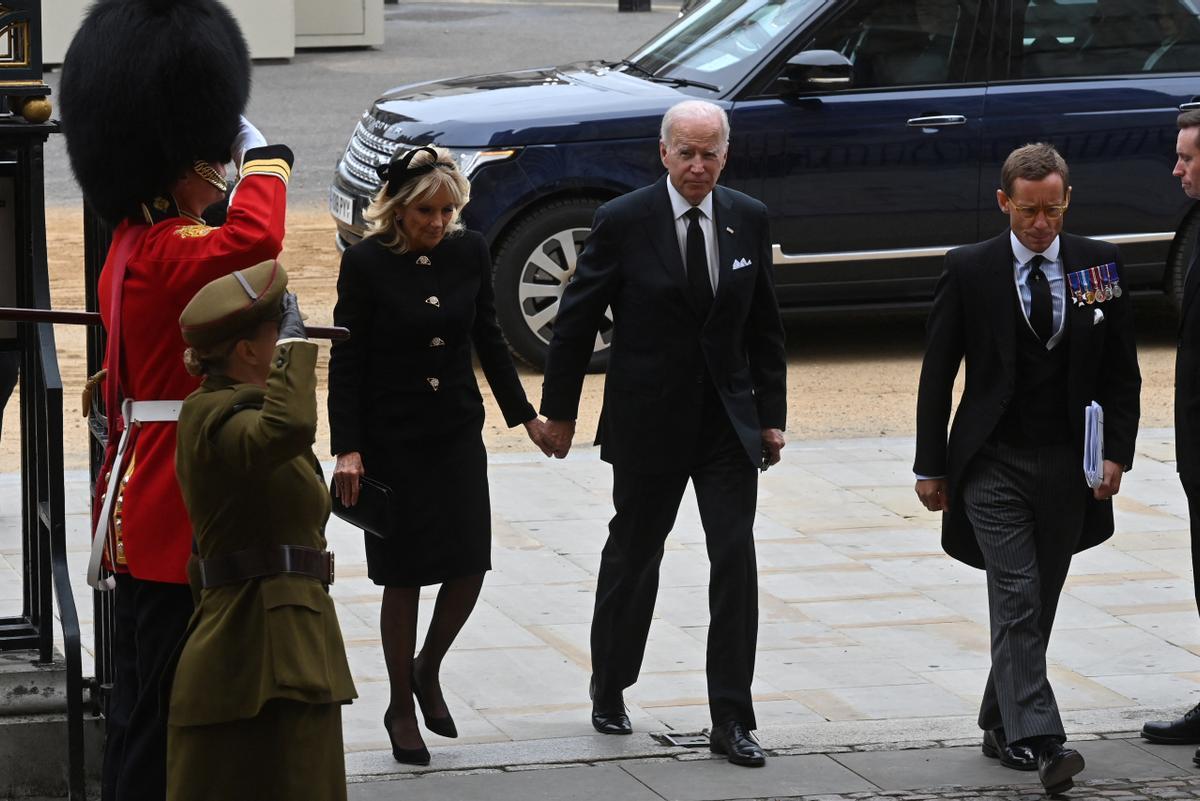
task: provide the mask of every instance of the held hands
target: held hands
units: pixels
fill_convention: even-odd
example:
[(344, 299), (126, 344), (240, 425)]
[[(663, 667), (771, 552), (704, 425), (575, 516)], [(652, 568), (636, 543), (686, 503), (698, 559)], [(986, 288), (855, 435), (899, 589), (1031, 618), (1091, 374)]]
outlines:
[(296, 295), (291, 292), (285, 292), (281, 298), (280, 305), (282, 314), (279, 324), (278, 339), (307, 339), (307, 333), (299, 307)]
[(915, 490), (922, 504), (930, 511), (949, 511), (950, 507), (949, 501), (947, 480), (943, 478), (936, 479), (922, 479), (916, 481)]
[(523, 424), (530, 439), (547, 457), (552, 456), (554, 452), (549, 440), (546, 430), (546, 423), (536, 416)]
[(337, 455), (333, 476), (338, 497), (344, 506), (351, 507), (357, 503), (359, 497), (360, 479), (365, 473), (359, 452), (349, 452)]
[(568, 421), (547, 419), (544, 424), (544, 429), (550, 449), (548, 454), (560, 459), (565, 458), (570, 449), (575, 429), (575, 421)]
[(1123, 467), (1117, 463), (1109, 460), (1103, 460), (1103, 480), (1100, 486), (1093, 490), (1094, 497), (1098, 500), (1108, 500), (1118, 494), (1123, 474)]
[(766, 466), (776, 465), (781, 459), (781, 450), (785, 445), (785, 440), (783, 432), (779, 429), (775, 428), (767, 428), (761, 430), (761, 437), (763, 449), (763, 455)]

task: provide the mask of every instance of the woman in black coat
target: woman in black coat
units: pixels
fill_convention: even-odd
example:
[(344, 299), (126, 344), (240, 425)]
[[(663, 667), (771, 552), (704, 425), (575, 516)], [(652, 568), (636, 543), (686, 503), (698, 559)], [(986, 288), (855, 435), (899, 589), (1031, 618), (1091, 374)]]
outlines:
[[(365, 475), (390, 487), (397, 501), (396, 528), (386, 539), (366, 534), (367, 574), (384, 589), (381, 613), (382, 640), (392, 693), (384, 720), (396, 760), (427, 765), (430, 758), (416, 722), (414, 695), (429, 730), (446, 737), (458, 736), (438, 681), (442, 660), (473, 609), (490, 563), (490, 506), (482, 430), (484, 410), (471, 359), (473, 348), (509, 427), (524, 424), (532, 441), (545, 451), (543, 424), (526, 398), (495, 317), (489, 252), (481, 235), (464, 230), (458, 215), (469, 198), (469, 184), (445, 149), (424, 147), (403, 153), (378, 169), (384, 184), (364, 216), (371, 226), (365, 239), (344, 252), (338, 283), (334, 322), (349, 329), (352, 337), (333, 346), (329, 370), (329, 410), (336, 493), (347, 506), (357, 503), (360, 478)], [(421, 652), (415, 658), (418, 600), (422, 585), (442, 584)]]

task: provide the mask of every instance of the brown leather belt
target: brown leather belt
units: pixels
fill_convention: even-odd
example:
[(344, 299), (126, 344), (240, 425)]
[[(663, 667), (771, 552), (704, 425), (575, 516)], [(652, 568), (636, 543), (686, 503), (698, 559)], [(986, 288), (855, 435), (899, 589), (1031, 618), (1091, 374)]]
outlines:
[(221, 556), (197, 560), (197, 569), (200, 586), (204, 589), (247, 581), (253, 579), (282, 574), (295, 574), (317, 579), (327, 586), (334, 582), (334, 553), (304, 546), (290, 545), (278, 545), (239, 551)]

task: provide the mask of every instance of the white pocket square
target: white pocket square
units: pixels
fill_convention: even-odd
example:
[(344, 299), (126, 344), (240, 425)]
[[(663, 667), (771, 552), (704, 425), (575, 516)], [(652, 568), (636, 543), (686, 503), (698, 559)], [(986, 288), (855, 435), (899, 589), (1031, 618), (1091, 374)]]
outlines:
[(741, 269), (745, 267), (751, 266), (752, 262), (750, 259), (740, 258), (735, 260), (732, 264), (732, 269), (735, 270)]
[(1102, 310), (1097, 308), (1098, 309), (1094, 309), (1093, 324), (1094, 326), (1102, 322), (1106, 318)]

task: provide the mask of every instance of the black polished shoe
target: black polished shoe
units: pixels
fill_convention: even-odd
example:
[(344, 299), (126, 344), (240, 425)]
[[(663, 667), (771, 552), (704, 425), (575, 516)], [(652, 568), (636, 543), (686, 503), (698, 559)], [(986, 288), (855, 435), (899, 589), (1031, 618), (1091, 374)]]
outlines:
[(400, 763), (421, 766), (426, 766), (430, 764), (431, 758), (429, 751), (425, 746), (415, 749), (405, 749), (397, 746), (391, 730), (391, 708), (390, 705), (384, 714), (384, 723), (392, 750), (394, 760)]
[(985, 731), (983, 735), (982, 752), (986, 757), (999, 760), (1004, 767), (1021, 771), (1033, 771), (1038, 769), (1037, 757), (1029, 747), (1024, 745), (1009, 745), (1006, 740), (1004, 730), (1000, 728)]
[(710, 734), (710, 752), (726, 755), (729, 762), (736, 765), (754, 767), (761, 767), (765, 765), (765, 755), (761, 747), (753, 738), (744, 725), (738, 722), (729, 722), (713, 726)]
[(414, 671), (410, 679), (410, 685), (416, 701), (421, 710), (425, 725), (428, 730), (443, 737), (452, 738), (458, 738), (458, 733), (453, 718), (448, 714), (442, 717), (435, 718), (430, 716), (426, 707), (426, 702)]
[(1141, 731), (1141, 736), (1149, 742), (1163, 744), (1195, 744), (1200, 743), (1200, 703), (1178, 719), (1171, 721), (1151, 721), (1144, 724)]
[(618, 692), (615, 696), (604, 699), (597, 699), (595, 689), (595, 679), (593, 675), (589, 683), (589, 697), (593, 702), (591, 717), (592, 725), (597, 732), (610, 735), (632, 735), (632, 726), (625, 709), (622, 694)]
[(1043, 744), (1038, 753), (1038, 768), (1039, 778), (1047, 795), (1054, 795), (1065, 792), (1074, 786), (1072, 777), (1084, 770), (1085, 764), (1083, 757), (1079, 752), (1065, 747), (1056, 741), (1050, 740)]

